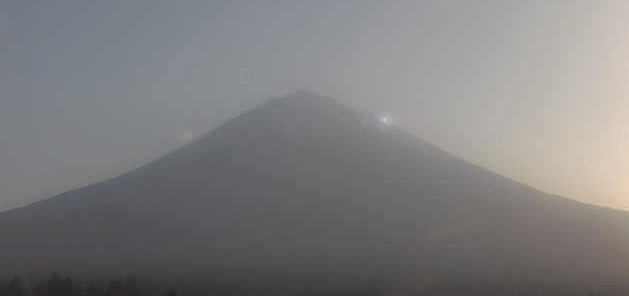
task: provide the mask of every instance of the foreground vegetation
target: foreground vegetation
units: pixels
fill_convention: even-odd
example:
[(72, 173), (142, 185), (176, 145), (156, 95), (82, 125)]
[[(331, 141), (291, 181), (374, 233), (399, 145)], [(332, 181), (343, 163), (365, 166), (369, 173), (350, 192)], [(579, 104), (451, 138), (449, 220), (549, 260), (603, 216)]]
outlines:
[[(185, 296), (208, 295), (254, 295), (258, 296), (267, 295), (307, 295), (366, 296), (378, 296), (386, 294), (375, 286), (370, 286), (354, 289), (343, 289), (339, 287), (323, 287), (327, 284), (311, 286), (306, 284), (303, 290), (285, 290), (269, 289), (262, 286), (248, 287), (246, 283), (237, 281), (229, 284), (198, 287), (188, 287), (187, 293), (181, 293), (173, 288), (160, 290), (149, 283), (150, 293), (140, 287), (133, 276), (122, 279), (112, 279), (101, 285), (94, 283), (79, 283), (68, 277), (62, 277), (54, 273), (52, 277), (37, 284), (29, 283), (19, 277), (15, 277), (7, 282), (0, 281), (0, 296)], [(486, 290), (464, 287), (450, 283), (447, 289), (440, 289), (422, 293), (403, 293), (399, 295), (466, 295), (479, 296), (512, 294), (513, 295), (524, 295), (526, 294), (494, 290)], [(611, 296), (612, 294), (587, 292), (579, 293), (554, 293), (550, 292), (534, 295)]]
[[(0, 296), (99, 296), (153, 296), (141, 289), (138, 285), (133, 277), (129, 277), (125, 280), (117, 279), (110, 280), (105, 287), (97, 284), (90, 284), (83, 288), (69, 277), (61, 277), (56, 273), (49, 280), (38, 284), (33, 287), (26, 284), (23, 279), (19, 277), (15, 277), (10, 281), (0, 287)], [(161, 295), (168, 296), (180, 296), (173, 288)]]

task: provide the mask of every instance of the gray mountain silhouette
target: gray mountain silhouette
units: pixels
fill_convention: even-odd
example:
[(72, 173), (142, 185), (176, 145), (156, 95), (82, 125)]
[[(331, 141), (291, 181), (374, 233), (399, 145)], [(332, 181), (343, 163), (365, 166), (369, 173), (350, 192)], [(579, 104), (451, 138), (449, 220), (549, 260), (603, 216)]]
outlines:
[(628, 278), (629, 216), (624, 212), (584, 204), (543, 193), (466, 162), (393, 127), (379, 125), (375, 119), (341, 105), (334, 100), (304, 91), (284, 97), (273, 99), (227, 122), (207, 135), (157, 160), (116, 178), (65, 193), (22, 208), (0, 213), (0, 267), (10, 271), (13, 266), (26, 266), (32, 273), (46, 273), (60, 269), (79, 274), (102, 273), (114, 274), (149, 271), (155, 274), (249, 271), (306, 276), (316, 273), (353, 277), (383, 277), (400, 285), (435, 286), (453, 279), (490, 284), (531, 286), (572, 285), (629, 291), (621, 285)]

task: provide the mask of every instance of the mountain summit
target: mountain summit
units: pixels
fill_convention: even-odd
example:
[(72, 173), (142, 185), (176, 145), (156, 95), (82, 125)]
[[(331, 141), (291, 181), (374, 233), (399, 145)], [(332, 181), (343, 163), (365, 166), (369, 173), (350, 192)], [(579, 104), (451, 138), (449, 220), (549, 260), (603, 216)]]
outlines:
[(557, 283), (571, 283), (579, 287), (603, 287), (620, 291), (629, 287), (610, 286), (608, 279), (626, 283), (629, 249), (629, 217), (626, 213), (587, 205), (548, 195), (466, 162), (393, 127), (380, 127), (377, 119), (347, 108), (334, 100), (304, 90), (288, 96), (273, 99), (227, 122), (207, 135), (174, 152), (119, 177), (65, 193), (22, 208), (0, 213), (0, 267), (25, 266), (33, 273), (46, 273), (60, 269), (82, 274), (144, 272), (166, 275), (213, 271), (288, 274), (306, 277), (316, 274), (344, 277), (403, 279), (412, 278), (406, 283), (418, 289), (447, 290), (452, 280), (496, 286), (515, 285), (531, 287), (547, 287)]

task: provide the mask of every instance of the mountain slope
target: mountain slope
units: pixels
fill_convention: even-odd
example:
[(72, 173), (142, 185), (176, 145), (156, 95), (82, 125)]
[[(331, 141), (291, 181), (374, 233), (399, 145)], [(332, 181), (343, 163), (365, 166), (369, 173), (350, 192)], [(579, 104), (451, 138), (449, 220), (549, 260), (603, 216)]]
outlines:
[(69, 192), (25, 207), (0, 214), (0, 266), (24, 265), (33, 271), (48, 272), (52, 269), (63, 268), (79, 273), (108, 271), (112, 273), (149, 270), (159, 274), (190, 272), (194, 270), (251, 270), (296, 274), (333, 273), (337, 275), (398, 278), (411, 277), (414, 285), (438, 290), (441, 283), (453, 278), (496, 285), (552, 285), (557, 283), (620, 290), (626, 287), (614, 285), (626, 279), (629, 232), (629, 217), (626, 213), (582, 204), (540, 192), (463, 161), (401, 131), (381, 124), (330, 99), (302, 91), (286, 97), (272, 100), (227, 122), (206, 136), (164, 157), (114, 179)]

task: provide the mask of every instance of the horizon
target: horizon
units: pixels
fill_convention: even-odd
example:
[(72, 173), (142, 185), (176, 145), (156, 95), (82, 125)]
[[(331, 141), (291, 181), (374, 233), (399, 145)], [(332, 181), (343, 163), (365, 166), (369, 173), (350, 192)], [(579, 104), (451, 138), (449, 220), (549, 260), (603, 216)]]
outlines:
[[(466, 159), (429, 142), (415, 135), (409, 133), (393, 123), (391, 118), (383, 119), (383, 116), (387, 117), (391, 117), (390, 113), (386, 115), (376, 114), (363, 114), (360, 110), (354, 109), (352, 109), (365, 115), (370, 116), (374, 122), (378, 122), (399, 130), (411, 137), (416, 138), (433, 146), (442, 151), (474, 166), (477, 166), (490, 173), (498, 175), (508, 180), (531, 188), (544, 194), (550, 195), (578, 202), (583, 204), (623, 211), (629, 213), (628, 209), (617, 208), (609, 206), (593, 204), (586, 201), (580, 201), (569, 197), (557, 195), (551, 193), (500, 174), (500, 173)], [(105, 182), (132, 172), (146, 165), (166, 157), (174, 152), (184, 148), (193, 142), (209, 136), (213, 133), (215, 129), (219, 128), (227, 122), (223, 122), (217, 127), (198, 137), (191, 139), (184, 139), (181, 145), (172, 150), (168, 151), (134, 167), (126, 171), (121, 172), (114, 176), (109, 177), (91, 182), (80, 187), (74, 188), (60, 192), (56, 194), (39, 199), (26, 204), (16, 206), (6, 209), (0, 209), (0, 213), (29, 206), (35, 203), (85, 187)], [(257, 108), (262, 107), (267, 104), (272, 100), (283, 99), (289, 98), (299, 100), (299, 96), (307, 95), (309, 99), (331, 99), (340, 106), (345, 107), (350, 107), (345, 105), (338, 100), (327, 96), (323, 96), (317, 93), (307, 89), (300, 89), (284, 96), (274, 97), (270, 97), (258, 104), (227, 120), (228, 121), (244, 115), (248, 112), (252, 111)]]

